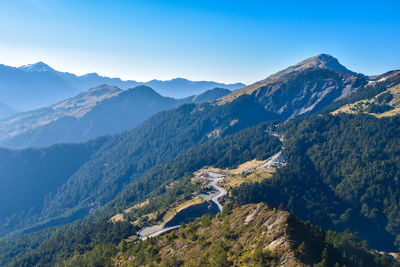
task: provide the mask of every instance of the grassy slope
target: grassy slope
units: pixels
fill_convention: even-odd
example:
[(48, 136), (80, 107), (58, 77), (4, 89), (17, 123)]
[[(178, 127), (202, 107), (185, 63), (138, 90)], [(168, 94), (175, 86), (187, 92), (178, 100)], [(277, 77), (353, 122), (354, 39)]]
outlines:
[(353, 235), (348, 232), (340, 234), (332, 232), (325, 232), (318, 228), (302, 222), (286, 211), (268, 209), (266, 204), (261, 203), (238, 207), (232, 210), (227, 209), (213, 218), (206, 215), (178, 230), (162, 236), (128, 244), (121, 242), (118, 248), (104, 245), (95, 247), (92, 251), (82, 254), (76, 254), (69, 260), (63, 263), (63, 266), (84, 266), (100, 260), (103, 265), (108, 266), (309, 266), (315, 264), (319, 266), (332, 266), (336, 264), (351, 266), (391, 266), (392, 262), (387, 258), (380, 256), (375, 252), (371, 251)]
[[(356, 102), (345, 105), (334, 111), (332, 114), (345, 113), (353, 114), (362, 113), (372, 115), (379, 118), (384, 117), (396, 116), (400, 114), (400, 84), (399, 84), (392, 87), (370, 99), (361, 100)], [(371, 110), (371, 106), (385, 107), (385, 105), (390, 106), (382, 109), (382, 112), (378, 112)], [(381, 102), (383, 101), (379, 99), (385, 95), (390, 96), (392, 99), (386, 102)]]

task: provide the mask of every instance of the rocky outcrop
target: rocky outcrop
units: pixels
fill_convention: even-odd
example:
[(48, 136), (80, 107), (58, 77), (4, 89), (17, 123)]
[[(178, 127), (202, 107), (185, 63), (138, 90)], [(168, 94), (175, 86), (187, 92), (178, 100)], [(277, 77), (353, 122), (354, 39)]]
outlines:
[(366, 83), (365, 79), (359, 76), (355, 76), (336, 72), (328, 69), (312, 68), (301, 72), (284, 77), (259, 88), (252, 92), (252, 96), (269, 111), (276, 113), (284, 120), (297, 117), (307, 113), (312, 113), (320, 111), (333, 102), (350, 94), (358, 89)]
[(363, 75), (351, 71), (339, 63), (337, 59), (329, 55), (322, 54), (303, 61), (295, 65), (269, 76), (265, 79), (243, 88), (235, 91), (219, 100), (218, 103), (223, 104), (230, 102), (244, 94), (250, 95), (254, 97), (256, 101), (263, 105), (267, 111), (275, 113), (280, 119), (285, 120), (320, 111), (337, 100), (347, 96), (360, 88), (367, 83), (368, 78)]

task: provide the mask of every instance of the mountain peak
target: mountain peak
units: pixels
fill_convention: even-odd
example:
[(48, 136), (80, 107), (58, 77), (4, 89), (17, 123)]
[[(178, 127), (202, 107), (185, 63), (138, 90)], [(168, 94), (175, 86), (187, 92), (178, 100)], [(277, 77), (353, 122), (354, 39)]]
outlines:
[(139, 85), (139, 86), (132, 88), (126, 90), (127, 93), (132, 93), (136, 95), (143, 95), (160, 96), (154, 89), (148, 86), (144, 85)]
[(48, 65), (43, 62), (38, 62), (34, 64), (30, 64), (22, 66), (19, 68), (25, 71), (32, 72), (42, 72), (53, 71), (55, 70)]
[(298, 66), (299, 67), (309, 68), (311, 67), (328, 68), (338, 72), (349, 74), (355, 74), (339, 63), (338, 59), (328, 54), (322, 54), (315, 56), (305, 60), (295, 65), (294, 67)]
[(96, 73), (88, 73), (86, 74), (81, 77), (88, 78), (96, 78), (101, 77)]
[(337, 59), (331, 55), (329, 54), (322, 53), (318, 55), (311, 58), (317, 58), (327, 60), (336, 60), (337, 62)]
[(339, 63), (338, 59), (328, 54), (323, 53), (316, 56), (307, 59), (300, 62), (293, 66), (291, 66), (283, 70), (269, 76), (264, 80), (260, 81), (262, 82), (274, 80), (295, 73), (311, 68), (321, 68), (330, 69), (337, 72), (342, 73), (353, 75), (358, 75), (358, 74), (348, 69), (344, 66)]
[(340, 64), (337, 58), (336, 58), (329, 54), (325, 54), (324, 53), (320, 54), (302, 61), (295, 65), (303, 65), (308, 63), (309, 64), (315, 64), (315, 67), (322, 66), (324, 66), (328, 64)]
[(111, 94), (122, 90), (118, 88), (118, 87), (105, 84), (103, 84), (96, 87), (89, 89), (87, 92), (81, 93), (84, 94), (95, 96), (101, 96), (107, 94)]

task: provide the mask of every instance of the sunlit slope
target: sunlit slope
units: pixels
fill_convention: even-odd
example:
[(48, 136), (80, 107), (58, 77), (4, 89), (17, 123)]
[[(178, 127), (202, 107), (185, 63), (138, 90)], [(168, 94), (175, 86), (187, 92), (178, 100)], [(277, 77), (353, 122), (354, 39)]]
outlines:
[(400, 84), (397, 84), (380, 93), (373, 98), (361, 100), (353, 103), (348, 104), (332, 112), (332, 114), (337, 114), (341, 112), (345, 113), (354, 114), (360, 113), (369, 114), (378, 117), (378, 118), (383, 117), (395, 116), (400, 114)]
[(346, 97), (359, 89), (367, 83), (367, 77), (350, 71), (339, 63), (336, 59), (331, 56), (322, 54), (318, 56), (308, 59), (270, 76), (265, 79), (243, 88), (235, 91), (228, 95), (218, 100), (217, 103), (221, 105), (228, 103), (243, 95), (250, 95), (261, 105), (268, 111), (276, 114), (276, 117), (282, 120), (292, 119), (296, 117), (321, 111), (331, 104), (338, 100)]

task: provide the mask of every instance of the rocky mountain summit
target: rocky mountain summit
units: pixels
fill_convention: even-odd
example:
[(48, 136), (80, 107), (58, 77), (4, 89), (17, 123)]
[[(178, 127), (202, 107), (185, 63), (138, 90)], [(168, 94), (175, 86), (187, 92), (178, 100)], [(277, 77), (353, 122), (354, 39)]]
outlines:
[(367, 79), (364, 75), (356, 74), (340, 64), (338, 60), (329, 55), (323, 54), (310, 58), (277, 73), (269, 76), (265, 79), (241, 89), (237, 90), (219, 100), (221, 104), (231, 101), (244, 94), (252, 95), (256, 101), (263, 105), (267, 111), (273, 112), (282, 120), (292, 119), (303, 114), (310, 114), (322, 110), (332, 103), (355, 92), (368, 83)]

